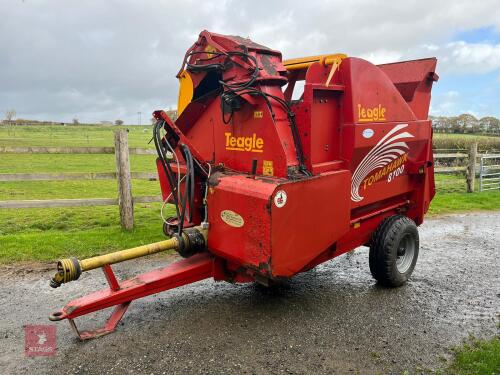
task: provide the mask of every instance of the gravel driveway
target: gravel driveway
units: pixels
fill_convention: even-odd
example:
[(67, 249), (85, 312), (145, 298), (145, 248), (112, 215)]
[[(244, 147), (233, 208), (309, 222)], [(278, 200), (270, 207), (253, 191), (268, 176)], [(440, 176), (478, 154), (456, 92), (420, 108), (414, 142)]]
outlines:
[[(500, 212), (448, 216), (427, 220), (420, 230), (421, 252), (413, 277), (407, 285), (397, 289), (385, 289), (376, 285), (369, 272), (367, 247), (342, 256), (294, 278), (288, 285), (270, 290), (253, 284), (233, 285), (208, 280), (133, 302), (116, 333), (82, 343), (77, 340), (66, 322), (57, 323), (57, 356), (24, 358), (24, 324), (53, 324), (46, 319), (50, 312), (62, 307), (68, 300), (105, 286), (101, 271), (88, 272), (78, 281), (54, 290), (48, 287), (48, 279), (54, 272), (45, 265), (31, 265), (18, 275), (12, 267), (0, 267), (0, 373), (35, 373), (116, 374), (139, 373), (149, 374), (224, 373), (401, 373), (406, 370), (411, 373), (443, 366), (443, 360), (450, 356), (449, 349), (469, 336), (490, 337), (498, 333), (497, 323), (500, 310)], [(175, 256), (157, 256), (152, 258), (128, 262), (115, 267), (120, 278), (174, 261)], [(95, 327), (103, 317), (99, 315), (92, 319), (80, 318), (79, 324)]]

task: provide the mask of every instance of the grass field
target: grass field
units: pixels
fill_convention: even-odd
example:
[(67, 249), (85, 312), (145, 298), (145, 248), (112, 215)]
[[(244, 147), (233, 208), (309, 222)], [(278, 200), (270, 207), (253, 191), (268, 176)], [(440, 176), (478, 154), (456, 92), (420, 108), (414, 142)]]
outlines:
[(109, 147), (114, 145), (114, 136), (113, 132), (118, 129), (126, 128), (129, 129), (129, 147), (154, 148), (154, 144), (147, 144), (152, 137), (152, 125), (138, 126), (111, 126), (89, 125), (85, 126), (75, 125), (63, 126), (59, 125), (47, 126), (14, 126), (0, 125), (0, 146), (48, 146), (71, 147)]
[[(40, 209), (8, 209), (0, 210), (0, 262), (41, 260), (50, 261), (66, 255), (89, 256), (164, 239), (159, 211), (161, 204), (140, 204), (135, 206), (135, 229), (130, 232), (121, 231), (117, 206)], [(35, 127), (31, 126), (5, 127), (0, 126), (0, 146), (55, 146), (108, 147), (114, 145), (114, 131), (121, 127), (113, 126), (57, 126)], [(92, 181), (50, 181), (0, 182), (0, 200), (75, 198), (115, 198), (117, 194), (117, 182), (112, 180), (94, 180)], [(9, 154), (0, 154), (0, 173), (69, 172), (115, 172), (115, 155)], [(129, 127), (129, 147), (154, 148), (149, 142), (151, 138), (151, 126)], [(155, 155), (130, 155), (131, 170), (137, 172), (155, 172)], [(132, 180), (133, 196), (159, 195), (160, 191), (158, 181)]]
[(438, 374), (472, 375), (485, 375), (500, 374), (500, 337), (495, 337), (490, 340), (480, 340), (472, 338), (471, 340), (462, 347), (455, 349), (455, 356), (452, 364), (444, 371), (439, 371)]
[[(125, 232), (120, 229), (118, 210), (117, 206), (46, 209), (0, 209), (0, 262), (41, 260), (50, 261), (63, 256), (74, 255), (83, 257), (164, 239), (159, 211), (161, 204), (137, 204), (135, 210), (136, 228), (131, 232)], [(0, 126), (0, 145), (39, 146), (112, 146), (115, 126), (52, 126), (43, 128), (26, 126), (13, 129)], [(96, 180), (92, 181), (56, 181), (0, 182), (0, 200), (75, 198), (116, 198), (117, 184), (112, 180)], [(0, 154), (0, 173), (65, 172), (115, 172), (114, 155), (88, 155)], [(460, 211), (500, 209), (500, 192), (466, 194), (465, 189), (465, 177), (455, 175), (436, 175), (437, 195), (431, 205), (430, 214), (442, 214)], [(149, 147), (150, 127), (129, 127), (129, 144), (133, 147)], [(158, 181), (132, 180), (133, 196), (158, 195), (160, 191)], [(131, 155), (131, 171), (155, 172), (154, 155)]]
[(486, 151), (500, 151), (500, 136), (491, 136), (467, 134), (453, 134), (435, 133), (433, 139), (433, 144), (434, 148), (439, 149), (468, 149), (469, 145), (474, 142), (478, 142), (478, 146), (479, 150)]

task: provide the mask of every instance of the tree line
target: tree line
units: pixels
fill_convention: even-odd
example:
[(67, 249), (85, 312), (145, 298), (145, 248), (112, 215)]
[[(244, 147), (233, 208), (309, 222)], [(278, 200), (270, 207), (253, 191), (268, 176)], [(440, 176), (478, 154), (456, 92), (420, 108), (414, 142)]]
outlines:
[(480, 133), (496, 135), (500, 134), (500, 119), (491, 116), (483, 117), (479, 119), (470, 114), (460, 114), (462, 115), (449, 117), (441, 116), (429, 116), (433, 124), (434, 132), (466, 134), (468, 133), (473, 134)]
[[(59, 122), (49, 121), (31, 120), (16, 118), (17, 113), (15, 109), (12, 109), (4, 111), (4, 118), (2, 121), (0, 118), (0, 124), (9, 125), (75, 125), (95, 125), (95, 123), (90, 124), (86, 123), (81, 123), (78, 118), (73, 118), (71, 122)], [(117, 125), (119, 126), (124, 125), (124, 120), (118, 119), (114, 121), (100, 121), (99, 124), (102, 125)], [(177, 118), (177, 110), (173, 109), (165, 109), (167, 114), (174, 122)], [(153, 126), (156, 122), (156, 119), (152, 118), (151, 117), (150, 121)]]

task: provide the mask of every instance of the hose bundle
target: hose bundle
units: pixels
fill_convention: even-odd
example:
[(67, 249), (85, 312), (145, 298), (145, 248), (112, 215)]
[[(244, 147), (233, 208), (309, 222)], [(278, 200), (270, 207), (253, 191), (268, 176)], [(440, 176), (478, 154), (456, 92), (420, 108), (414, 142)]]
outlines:
[[(259, 88), (254, 86), (259, 74), (259, 67), (256, 57), (251, 55), (246, 51), (242, 52), (238, 51), (232, 51), (225, 53), (221, 52), (197, 51), (192, 51), (186, 55), (183, 65), (185, 64), (187, 70), (194, 72), (210, 71), (211, 70), (225, 71), (235, 64), (233, 57), (237, 56), (253, 63), (254, 69), (249, 73), (249, 77), (246, 81), (228, 82), (221, 80), (218, 81), (224, 89), (221, 95), (221, 106), (225, 103), (230, 103), (244, 95), (259, 96), (263, 98), (274, 122), (275, 116), (271, 102), (271, 100), (275, 100), (285, 110), (291, 128), (299, 166), (299, 171), (305, 175), (310, 176), (311, 174), (307, 169), (305, 165), (301, 140), (295, 120), (295, 114), (292, 110), (289, 103), (283, 99), (274, 95), (264, 92)], [(192, 64), (188, 63), (188, 59), (197, 54), (203, 54), (212, 55), (211, 57), (198, 59), (196, 64)], [(221, 56), (228, 57), (224, 63), (214, 63), (202, 64), (205, 62), (209, 62)], [(228, 119), (226, 119), (223, 107), (222, 112), (222, 120), (226, 125), (230, 122), (234, 113), (233, 108)]]
[[(162, 137), (161, 130), (166, 123), (162, 120), (158, 120), (155, 124), (153, 130), (153, 138), (156, 150), (163, 170), (167, 178), (176, 211), (178, 222), (178, 235), (182, 234), (186, 211), (188, 215), (188, 222), (192, 222), (194, 202), (195, 173), (193, 157), (189, 147), (182, 143), (179, 148), (185, 161), (186, 170), (185, 177), (184, 193), (181, 197), (180, 188), (181, 183), (180, 170), (180, 165), (177, 159), (177, 173), (175, 177), (167, 153), (168, 149), (172, 153), (172, 157), (178, 159), (174, 149), (166, 137)], [(187, 210), (188, 205), (189, 209)]]

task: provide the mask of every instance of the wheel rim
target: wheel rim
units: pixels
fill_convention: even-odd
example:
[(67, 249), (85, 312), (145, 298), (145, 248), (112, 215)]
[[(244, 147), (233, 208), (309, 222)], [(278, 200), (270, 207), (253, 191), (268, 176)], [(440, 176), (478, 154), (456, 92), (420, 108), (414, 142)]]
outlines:
[(407, 272), (412, 265), (415, 254), (415, 242), (410, 234), (405, 234), (401, 240), (398, 247), (397, 251), (397, 255), (396, 266), (398, 271), (403, 274)]

